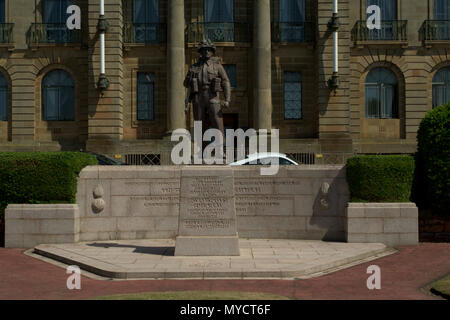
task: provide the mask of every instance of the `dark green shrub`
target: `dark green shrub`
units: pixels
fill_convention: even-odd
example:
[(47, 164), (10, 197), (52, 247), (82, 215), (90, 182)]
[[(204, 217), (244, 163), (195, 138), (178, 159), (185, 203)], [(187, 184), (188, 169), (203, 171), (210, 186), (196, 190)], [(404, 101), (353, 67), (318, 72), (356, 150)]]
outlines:
[(347, 162), (346, 170), (347, 180), (350, 191), (351, 202), (408, 202), (410, 201), (414, 170), (414, 157), (409, 155), (391, 156), (378, 155), (376, 156), (358, 156), (350, 158)]
[(72, 152), (12, 152), (4, 153), (0, 152), (0, 220), (8, 203), (74, 203), (76, 199), (77, 183), (77, 177), (79, 173), (85, 166), (98, 164), (96, 158), (92, 155), (84, 153)]
[(417, 172), (415, 197), (422, 207), (431, 209), (437, 213), (447, 213), (450, 206), (450, 108), (450, 104), (446, 104), (435, 108), (427, 113), (420, 125), (417, 136), (418, 146), (418, 150), (416, 160)]

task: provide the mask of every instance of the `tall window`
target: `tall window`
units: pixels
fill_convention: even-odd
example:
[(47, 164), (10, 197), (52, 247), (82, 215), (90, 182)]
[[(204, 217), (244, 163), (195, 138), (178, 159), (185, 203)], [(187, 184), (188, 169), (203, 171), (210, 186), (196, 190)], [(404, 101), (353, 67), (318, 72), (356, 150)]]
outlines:
[(72, 4), (72, 0), (44, 0), (43, 5), (43, 22), (45, 26), (47, 41), (52, 42), (58, 43), (69, 42), (71, 41), (71, 32), (68, 31), (66, 24), (67, 18), (70, 16), (67, 13), (67, 8)]
[(305, 38), (305, 28), (304, 24), (305, 20), (305, 0), (280, 0), (279, 4), (280, 6), (280, 18), (279, 16), (280, 24), (280, 42), (290, 42), (303, 41)]
[(153, 73), (138, 73), (137, 78), (138, 76), (137, 95), (137, 120), (154, 120), (154, 84), (155, 82)]
[(366, 117), (369, 118), (380, 118), (378, 119), (398, 118), (398, 83), (395, 75), (390, 70), (383, 68), (374, 68), (367, 76), (365, 84), (365, 97)]
[(381, 20), (397, 20), (397, 0), (367, 0), (366, 5), (367, 3), (367, 7), (371, 6), (372, 5), (376, 5), (380, 7), (381, 11)]
[(234, 8), (234, 0), (204, 0), (204, 18), (205, 22), (204, 29), (204, 37), (214, 42), (234, 42), (235, 40)]
[(450, 0), (434, 0), (434, 19), (439, 20), (449, 20), (450, 18)]
[(434, 19), (439, 21), (435, 21), (435, 30), (437, 39), (444, 39), (446, 40), (450, 39), (450, 26), (449, 22), (450, 18), (450, 0), (434, 0)]
[(6, 22), (5, 11), (5, 0), (0, 0), (0, 23), (4, 23)]
[(440, 69), (433, 78), (433, 91), (432, 96), (433, 102), (433, 108), (449, 102), (450, 100), (450, 67)]
[(234, 22), (234, 0), (204, 0), (205, 22)]
[(159, 19), (159, 0), (133, 0), (133, 18), (134, 32), (135, 42), (139, 43), (142, 42), (154, 42), (158, 41), (157, 34)]
[(284, 72), (284, 119), (289, 120), (301, 119), (302, 115), (302, 95), (301, 72)]
[(280, 0), (280, 22), (305, 22), (305, 0)]
[(8, 121), (8, 111), (9, 107), (8, 98), (8, 83), (7, 81), (1, 72), (0, 73), (0, 121)]
[(44, 3), (43, 13), (43, 17), (44, 23), (65, 23), (68, 16), (67, 12), (67, 7), (71, 5), (72, 0), (45, 0)]
[(50, 72), (44, 77), (42, 85), (42, 100), (43, 120), (50, 121), (70, 121), (75, 120), (75, 89), (74, 82), (70, 74), (63, 70), (55, 70)]
[(368, 40), (395, 40), (397, 36), (397, 0), (366, 0), (367, 7), (372, 5), (376, 5), (380, 7), (381, 11), (381, 29), (375, 29), (371, 30), (368, 34)]
[(236, 65), (234, 64), (224, 64), (223, 66), (225, 70), (230, 81), (230, 84), (232, 88), (235, 88), (237, 86), (237, 82)]

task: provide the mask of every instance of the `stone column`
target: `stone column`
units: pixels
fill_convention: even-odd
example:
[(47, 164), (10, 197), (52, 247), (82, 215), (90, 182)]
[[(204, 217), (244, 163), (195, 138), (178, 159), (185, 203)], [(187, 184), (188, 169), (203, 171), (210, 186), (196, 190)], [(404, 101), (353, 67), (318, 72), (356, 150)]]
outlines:
[(272, 113), (271, 76), (271, 31), (270, 8), (270, 0), (254, 0), (254, 39), (253, 43), (254, 53), (254, 111), (256, 123), (255, 122), (256, 129), (266, 129), (270, 130), (272, 127)]
[(184, 109), (185, 91), (183, 84), (185, 73), (185, 51), (184, 30), (185, 26), (184, 7), (184, 0), (172, 0), (168, 2), (168, 29), (167, 52), (168, 61), (167, 65), (168, 79), (168, 102), (167, 125), (168, 134), (177, 129), (186, 127), (185, 113)]

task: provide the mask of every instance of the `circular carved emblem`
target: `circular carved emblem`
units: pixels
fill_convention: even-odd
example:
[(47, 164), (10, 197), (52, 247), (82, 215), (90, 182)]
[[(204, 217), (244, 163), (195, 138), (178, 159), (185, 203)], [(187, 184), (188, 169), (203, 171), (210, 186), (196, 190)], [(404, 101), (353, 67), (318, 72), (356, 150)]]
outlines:
[(104, 191), (102, 186), (100, 185), (96, 185), (98, 186), (94, 189), (93, 194), (93, 195), (95, 199), (102, 198), (104, 195)]
[(99, 213), (103, 211), (105, 207), (106, 203), (105, 202), (102, 198), (97, 198), (99, 199), (94, 199), (94, 201), (92, 203), (92, 209), (94, 213)]
[(94, 199), (92, 202), (92, 209), (95, 214), (97, 214), (101, 212), (105, 209), (106, 203), (103, 198), (104, 194), (104, 190), (102, 186), (100, 185), (101, 184), (97, 185), (93, 191), (93, 195)]

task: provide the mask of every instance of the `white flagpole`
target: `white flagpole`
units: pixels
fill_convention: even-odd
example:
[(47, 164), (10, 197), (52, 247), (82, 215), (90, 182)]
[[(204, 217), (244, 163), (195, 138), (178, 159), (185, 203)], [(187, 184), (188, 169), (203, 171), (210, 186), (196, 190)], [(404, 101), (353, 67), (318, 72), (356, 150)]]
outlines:
[(100, 0), (99, 5), (99, 22), (97, 28), (99, 33), (100, 45), (100, 74), (97, 86), (103, 96), (104, 91), (109, 87), (109, 81), (106, 76), (105, 65), (105, 34), (108, 27), (108, 24), (104, 17), (105, 10), (104, 9), (104, 0)]
[[(100, 72), (101, 74), (105, 74), (105, 34), (106, 33), (102, 32), (100, 34)], [(104, 0), (100, 0), (100, 17), (103, 17), (104, 15)]]
[[(338, 32), (336, 29), (333, 33), (333, 37), (334, 57), (334, 72), (337, 73), (338, 73), (339, 66), (338, 63)], [(333, 0), (333, 14), (336, 15), (338, 14), (338, 0)]]

